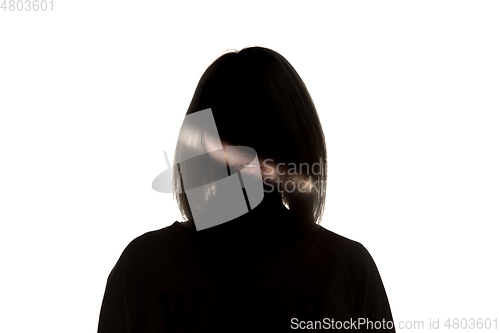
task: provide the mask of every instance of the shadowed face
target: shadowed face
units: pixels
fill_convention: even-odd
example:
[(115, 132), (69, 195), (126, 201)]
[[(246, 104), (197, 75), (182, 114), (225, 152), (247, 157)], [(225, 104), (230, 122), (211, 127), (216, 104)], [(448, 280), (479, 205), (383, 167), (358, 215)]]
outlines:
[[(238, 172), (242, 172), (245, 174), (258, 176), (265, 177), (270, 181), (275, 178), (275, 169), (272, 160), (268, 156), (263, 156), (252, 146), (243, 141), (234, 142), (226, 139), (221, 139), (220, 142), (224, 150), (224, 155), (215, 153), (210, 156), (220, 163), (228, 166), (231, 173)], [(204, 140), (207, 151), (212, 152), (220, 151), (220, 146), (217, 139), (210, 135), (204, 134)]]

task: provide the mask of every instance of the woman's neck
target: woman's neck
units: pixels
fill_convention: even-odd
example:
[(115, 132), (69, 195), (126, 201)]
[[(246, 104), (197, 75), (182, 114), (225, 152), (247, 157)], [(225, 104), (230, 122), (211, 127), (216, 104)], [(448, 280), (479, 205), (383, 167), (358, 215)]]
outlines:
[(211, 228), (215, 231), (222, 231), (231, 230), (235, 231), (239, 230), (246, 231), (250, 231), (253, 229), (265, 227), (270, 227), (270, 224), (274, 221), (283, 219), (290, 215), (290, 213), (284, 206), (281, 200), (281, 195), (274, 193), (265, 193), (264, 198), (260, 204), (245, 214), (239, 217), (218, 226)]
[(202, 248), (210, 252), (242, 253), (259, 252), (267, 252), (276, 250), (290, 246), (299, 240), (314, 224), (297, 217), (298, 215), (287, 209), (283, 204), (281, 198), (281, 194), (275, 193), (265, 193), (263, 201), (257, 207), (245, 214), (237, 218), (214, 227), (197, 231), (192, 220), (181, 224), (181, 225), (188, 237)]

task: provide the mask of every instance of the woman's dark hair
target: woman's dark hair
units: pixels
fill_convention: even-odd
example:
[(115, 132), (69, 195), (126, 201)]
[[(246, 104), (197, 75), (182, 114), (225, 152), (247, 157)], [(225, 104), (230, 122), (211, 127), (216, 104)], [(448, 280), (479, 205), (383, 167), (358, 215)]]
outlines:
[[(327, 154), (324, 133), (313, 101), (303, 81), (290, 63), (280, 54), (270, 49), (261, 47), (248, 47), (238, 51), (230, 51), (217, 58), (206, 70), (199, 81), (188, 109), (186, 115), (211, 108), (221, 140), (237, 145), (240, 144), (254, 148), (260, 158), (270, 158), (276, 163), (297, 166), (295, 174), (286, 175), (286, 179), (297, 183), (301, 180), (309, 179), (308, 187), (314, 189), (309, 191), (282, 191), (282, 200), (289, 210), (296, 212), (300, 216), (320, 224), (323, 213), (325, 200)], [(178, 141), (174, 159), (174, 176), (173, 183), (175, 199), (184, 218), (192, 221), (192, 216), (187, 198), (182, 185), (182, 177), (179, 166), (175, 163), (182, 147)], [(320, 168), (321, 172), (310, 173), (313, 165)]]

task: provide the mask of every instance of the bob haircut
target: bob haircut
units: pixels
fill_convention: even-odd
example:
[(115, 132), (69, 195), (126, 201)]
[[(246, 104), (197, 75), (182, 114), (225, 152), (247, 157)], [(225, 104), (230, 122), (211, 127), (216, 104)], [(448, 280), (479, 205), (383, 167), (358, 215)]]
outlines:
[[(304, 83), (292, 65), (280, 54), (270, 49), (261, 47), (248, 47), (239, 51), (231, 50), (218, 57), (206, 70), (199, 81), (186, 114), (188, 115), (211, 107), (221, 140), (234, 145), (244, 145), (254, 148), (260, 158), (272, 159), (275, 164), (303, 166), (319, 166), (321, 172), (310, 174), (311, 168), (295, 168), (293, 173), (288, 173), (283, 177), (298, 184), (299, 180), (310, 187), (316, 184), (313, 191), (281, 191), (282, 203), (291, 211), (313, 223), (320, 223), (323, 214), (326, 192), (326, 178), (327, 154), (324, 133), (313, 101)], [(183, 149), (187, 149), (179, 140), (176, 147), (174, 162), (173, 192), (183, 218), (193, 219), (183, 184), (178, 159)], [(306, 177), (309, 181), (303, 182)]]

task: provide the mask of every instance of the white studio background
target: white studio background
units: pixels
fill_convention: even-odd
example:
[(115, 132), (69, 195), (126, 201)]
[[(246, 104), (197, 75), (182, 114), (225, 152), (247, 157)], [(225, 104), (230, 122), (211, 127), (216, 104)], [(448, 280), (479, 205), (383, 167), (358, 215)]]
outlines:
[[(225, 50), (257, 45), (272, 48), (285, 56), (302, 76), (316, 104), (328, 140), (329, 176), (327, 207), (322, 226), (365, 245), (376, 262), (385, 285), (395, 322), (442, 320), (449, 318), (493, 318), (500, 316), (498, 225), (500, 221), (500, 61), (500, 3), (496, 1), (173, 1), (83, 1), (53, 0), (53, 11), (13, 11), (0, 9), (0, 56), (1, 234), (0, 332), (95, 332), (106, 279), (124, 248), (135, 236), (164, 227), (180, 218), (171, 196), (153, 191), (150, 183), (166, 167), (163, 150), (172, 158), (177, 134), (197, 83), (207, 66)], [(241, 114), (235, 124), (248, 116)]]

